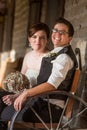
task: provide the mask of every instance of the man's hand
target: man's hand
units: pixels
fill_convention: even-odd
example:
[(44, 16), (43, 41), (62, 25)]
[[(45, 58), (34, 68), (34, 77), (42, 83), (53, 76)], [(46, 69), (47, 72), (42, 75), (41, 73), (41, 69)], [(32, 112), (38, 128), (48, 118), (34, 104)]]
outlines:
[(27, 91), (28, 90), (24, 91), (15, 99), (14, 103), (14, 107), (16, 111), (17, 111), (21, 110), (23, 105), (27, 98)]

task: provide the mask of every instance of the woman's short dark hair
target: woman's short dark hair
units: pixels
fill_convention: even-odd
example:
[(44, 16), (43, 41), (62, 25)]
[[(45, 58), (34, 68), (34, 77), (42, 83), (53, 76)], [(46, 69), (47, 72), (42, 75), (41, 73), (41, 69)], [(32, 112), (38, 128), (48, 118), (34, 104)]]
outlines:
[(40, 23), (33, 24), (29, 30), (28, 36), (31, 37), (33, 36), (31, 35), (34, 35), (37, 31), (41, 31), (42, 30), (46, 32), (47, 38), (51, 37), (50, 36), (50, 30), (47, 24), (46, 24), (42, 22), (38, 22)]
[(72, 24), (67, 20), (65, 18), (59, 17), (56, 21), (56, 25), (58, 23), (62, 23), (66, 25), (68, 27), (69, 35), (69, 36), (73, 36), (74, 34), (74, 28)]

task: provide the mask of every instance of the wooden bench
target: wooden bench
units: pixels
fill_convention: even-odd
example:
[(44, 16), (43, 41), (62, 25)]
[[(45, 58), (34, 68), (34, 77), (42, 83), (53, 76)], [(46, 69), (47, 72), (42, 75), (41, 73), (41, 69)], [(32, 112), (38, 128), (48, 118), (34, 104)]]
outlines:
[[(50, 130), (54, 129), (59, 130), (60, 127), (60, 130), (62, 130), (63, 127), (67, 126), (67, 124), (69, 124), (73, 118), (71, 114), (72, 114), (72, 112), (74, 100), (76, 100), (80, 102), (85, 106), (84, 110), (81, 111), (85, 111), (87, 108), (87, 103), (84, 101), (79, 97), (75, 95), (78, 85), (81, 72), (81, 67), (81, 63), (79, 63), (80, 65), (79, 65), (80, 67), (76, 69), (72, 85), (71, 84), (71, 88), (70, 92), (60, 91), (58, 91), (48, 92), (44, 94), (47, 95), (47, 98), (49, 94), (60, 94), (68, 96), (67, 100), (64, 107), (63, 111), (61, 115), (60, 120), (58, 123), (52, 123), (52, 118), (50, 122), (51, 123), (46, 123), (39, 117), (38, 113), (36, 113), (34, 109), (31, 107), (31, 109), (39, 119), (40, 119), (41, 123), (35, 123), (29, 122), (28, 121), (27, 126), (29, 126), (29, 128), (36, 128), (34, 129), (43, 128), (47, 128), (45, 129)], [(8, 126), (8, 130), (13, 130), (15, 122), (16, 122), (16, 117), (17, 119), (18, 114), (20, 114), (20, 110), (19, 112), (16, 112), (13, 117), (12, 122), (11, 120)], [(18, 122), (20, 124), (24, 122)], [(49, 103), (49, 98), (48, 100), (48, 105)], [(64, 121), (62, 120), (67, 119)], [(80, 115), (80, 114), (81, 113), (77, 114)], [(44, 95), (43, 93), (42, 95)], [(24, 124), (26, 124), (25, 122)], [(51, 115), (50, 116), (51, 118)]]

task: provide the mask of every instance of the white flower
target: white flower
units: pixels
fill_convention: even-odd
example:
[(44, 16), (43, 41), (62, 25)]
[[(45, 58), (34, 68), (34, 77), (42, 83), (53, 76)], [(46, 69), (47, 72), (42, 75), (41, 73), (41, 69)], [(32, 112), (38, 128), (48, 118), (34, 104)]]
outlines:
[(57, 55), (57, 53), (51, 52), (47, 54), (46, 57), (50, 57), (49, 58)]

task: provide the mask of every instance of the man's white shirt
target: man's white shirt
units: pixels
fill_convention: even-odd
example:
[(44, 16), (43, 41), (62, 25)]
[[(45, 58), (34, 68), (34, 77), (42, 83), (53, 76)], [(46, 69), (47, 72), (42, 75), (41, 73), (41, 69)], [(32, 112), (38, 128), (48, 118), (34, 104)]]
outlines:
[[(50, 62), (53, 64), (52, 72), (47, 82), (51, 84), (57, 89), (58, 87), (61, 83), (66, 77), (67, 73), (73, 66), (73, 62), (72, 59), (66, 54), (64, 53), (59, 55), (55, 58), (57, 59), (55, 59)], [(65, 47), (58, 47), (56, 48), (55, 49), (50, 52), (52, 53), (57, 53), (62, 49)]]

